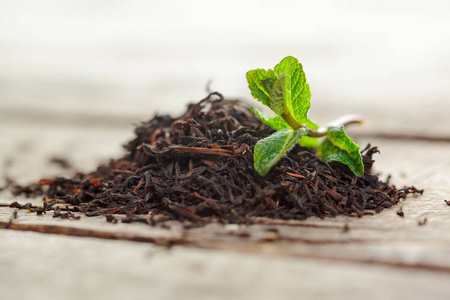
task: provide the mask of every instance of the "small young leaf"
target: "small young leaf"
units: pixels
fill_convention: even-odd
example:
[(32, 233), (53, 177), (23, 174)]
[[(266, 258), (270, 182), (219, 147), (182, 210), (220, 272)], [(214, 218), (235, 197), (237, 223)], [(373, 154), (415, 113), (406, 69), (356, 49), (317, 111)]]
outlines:
[(269, 69), (266, 72), (266, 73), (261, 81), (261, 83), (262, 85), (269, 94), (269, 98), (274, 84), (277, 78), (273, 70)]
[(326, 161), (337, 161), (348, 165), (351, 170), (355, 175), (359, 177), (363, 175), (364, 171), (364, 167), (361, 156), (360, 151), (359, 153), (360, 147), (354, 143), (352, 139), (348, 137), (344, 130), (343, 126), (334, 126), (328, 128), (328, 135), (326, 139), (321, 143), (317, 150), (321, 157)]
[(270, 108), (278, 115), (282, 115), (287, 110), (285, 98), (285, 82), (286, 76), (285, 74), (281, 74), (281, 76), (273, 83), (272, 88), (270, 92)]
[[(283, 118), (278, 115), (272, 118), (268, 117), (263, 111), (255, 109), (256, 108), (251, 107), (251, 111), (265, 124), (271, 127), (276, 130), (288, 129), (292, 129)], [(303, 136), (299, 141), (299, 145), (303, 147), (310, 148), (314, 148), (318, 146), (318, 139), (315, 137)], [(316, 130), (320, 127), (308, 119), (305, 125), (309, 128), (315, 130)]]
[(309, 128), (313, 130), (315, 130), (319, 129), (319, 125), (315, 124), (314, 122), (309, 119), (307, 119), (305, 125)]
[(254, 98), (261, 102), (265, 105), (270, 107), (270, 95), (272, 87), (277, 77), (274, 72), (275, 71), (269, 70), (267, 71), (263, 69), (256, 69), (248, 71), (246, 75), (250, 90)]
[(299, 140), (298, 144), (303, 147), (309, 148), (313, 148), (317, 147), (319, 143), (318, 138), (314, 137), (304, 136)]
[(307, 121), (307, 114), (311, 105), (310, 100), (311, 96), (310, 91), (309, 84), (306, 83), (306, 77), (302, 66), (295, 57), (288, 56), (281, 61), (274, 69), (276, 76), (280, 77), (282, 73), (286, 74), (285, 85), (285, 96), (286, 106), (291, 115), (295, 118), (298, 123), (303, 124)]
[(251, 107), (251, 111), (261, 120), (261, 122), (271, 127), (276, 130), (288, 129), (292, 129), (291, 128), (282, 117), (278, 116), (278, 115), (272, 118), (266, 115), (263, 111), (255, 109), (256, 108)]
[(273, 165), (274, 165), (293, 148), (300, 138), (308, 133), (308, 130), (305, 128), (301, 128), (297, 130), (285, 129), (281, 130), (274, 133), (268, 137), (257, 142), (254, 149), (254, 166), (259, 175), (263, 176), (267, 174)]
[[(314, 137), (305, 136), (300, 139), (299, 144), (300, 146), (308, 148), (313, 148), (317, 147), (319, 143), (318, 138)], [(320, 127), (319, 126), (310, 120), (308, 118), (305, 125), (306, 125), (309, 129), (316, 130)]]

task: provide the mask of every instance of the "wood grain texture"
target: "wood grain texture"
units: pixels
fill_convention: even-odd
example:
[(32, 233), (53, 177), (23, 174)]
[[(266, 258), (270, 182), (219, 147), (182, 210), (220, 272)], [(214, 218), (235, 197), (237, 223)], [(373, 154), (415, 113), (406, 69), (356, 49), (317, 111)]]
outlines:
[(275, 256), (268, 254), (259, 255), (226, 251), (175, 247), (169, 250), (147, 244), (38, 234), (31, 232), (19, 232), (0, 230), (0, 265), (0, 288), (3, 296), (10, 300), (23, 299), (100, 299), (146, 299), (150, 298), (164, 299), (319, 299), (424, 299), (433, 295), (433, 299), (446, 299), (448, 292), (446, 288), (450, 276), (438, 272), (407, 270), (383, 266), (367, 265), (344, 262)]
[[(11, 220), (14, 209), (7, 207), (12, 201), (42, 203), (41, 199), (12, 198), (7, 191), (0, 193), (0, 223), (1, 231), (0, 255), (1, 277), (10, 280), (26, 273), (25, 282), (39, 290), (38, 271), (46, 265), (47, 278), (67, 288), (53, 272), (57, 272), (59, 265), (66, 265), (66, 275), (80, 284), (84, 290), (97, 295), (90, 287), (94, 284), (103, 286), (119, 277), (125, 289), (136, 289), (136, 296), (147, 291), (160, 295), (156, 285), (138, 287), (145, 279), (153, 280), (160, 275), (141, 271), (148, 262), (130, 249), (150, 247), (159, 253), (171, 253), (175, 248), (180, 258), (156, 260), (164, 279), (155, 280), (161, 284), (170, 277), (170, 269), (180, 272), (173, 281), (173, 289), (167, 287), (162, 294), (169, 299), (174, 299), (185, 291), (193, 298), (202, 299), (198, 291), (208, 290), (209, 299), (227, 299), (225, 290), (242, 299), (269, 299), (273, 294), (264, 287), (273, 281), (281, 295), (293, 299), (300, 293), (310, 298), (330, 299), (334, 295), (351, 299), (365, 295), (359, 283), (355, 285), (355, 278), (376, 281), (381, 285), (379, 291), (371, 286), (371, 299), (400, 299), (420, 299), (431, 293), (435, 299), (444, 299), (450, 291), (442, 282), (450, 279), (450, 218), (450, 208), (443, 200), (449, 199), (448, 184), (450, 160), (450, 144), (443, 142), (377, 140), (371, 139), (371, 143), (380, 147), (381, 153), (376, 159), (375, 172), (381, 172), (380, 176), (392, 175), (392, 182), (400, 188), (409, 184), (426, 190), (423, 196), (410, 196), (402, 204), (403, 218), (395, 214), (399, 206), (388, 209), (377, 215), (360, 218), (340, 217), (324, 219), (312, 218), (303, 221), (284, 221), (259, 218), (253, 226), (212, 224), (202, 228), (186, 229), (179, 223), (173, 222), (166, 228), (137, 224), (110, 224), (102, 217), (81, 217), (80, 221), (52, 218), (52, 211), (42, 217), (26, 211), (19, 211), (17, 219)], [(74, 129), (77, 137), (83, 137), (85, 147), (66, 147), (72, 143), (70, 135), (63, 135), (65, 128), (51, 129), (44, 141), (30, 137), (27, 149), (18, 152), (24, 144), (16, 142), (2, 149), (2, 158), (9, 157), (15, 162), (7, 166), (7, 172), (31, 180), (73, 172), (48, 165), (48, 158), (54, 153), (67, 153), (77, 164), (94, 152), (98, 156), (113, 156), (121, 152), (108, 148), (119, 138), (108, 129), (102, 129), (107, 134), (101, 135), (86, 128)], [(199, 265), (208, 270), (210, 262), (202, 260), (203, 255), (213, 261), (220, 261), (213, 271), (208, 271), (195, 281), (189, 267), (174, 270), (174, 261), (188, 260), (187, 264)], [(77, 258), (80, 251), (89, 254), (92, 259), (83, 257), (77, 268), (72, 261), (62, 264), (60, 259), (42, 253), (56, 246), (59, 252)], [(120, 263), (121, 273), (114, 272), (109, 261), (120, 255), (133, 258), (134, 264)], [(27, 296), (31, 289), (20, 292), (8, 289), (11, 298)], [(95, 167), (97, 162), (91, 158), (80, 165), (87, 171)], [(88, 273), (90, 262), (98, 271), (99, 277), (93, 280)], [(227, 276), (236, 275), (235, 269), (241, 270), (241, 281), (227, 280)], [(32, 252), (26, 249), (30, 243), (42, 246), (42, 251)], [(16, 257), (28, 256), (29, 261), (41, 261), (37, 264), (25, 264)], [(27, 135), (22, 136), (11, 134), (12, 141), (27, 141)], [(112, 299), (122, 293), (113, 289), (109, 292)], [(116, 250), (103, 250), (100, 261), (98, 251), (102, 246)], [(323, 289), (322, 284), (333, 286), (333, 293)], [(301, 277), (302, 281), (293, 282), (290, 276)], [(358, 143), (363, 145), (369, 141), (360, 137)], [(88, 143), (98, 136), (103, 136), (95, 143)], [(414, 286), (405, 292), (404, 285)], [(87, 275), (90, 280), (80, 280)], [(57, 288), (56, 295), (63, 292)], [(426, 219), (425, 225), (418, 225)], [(248, 268), (242, 271), (242, 264)], [(248, 290), (248, 286), (256, 287)]]

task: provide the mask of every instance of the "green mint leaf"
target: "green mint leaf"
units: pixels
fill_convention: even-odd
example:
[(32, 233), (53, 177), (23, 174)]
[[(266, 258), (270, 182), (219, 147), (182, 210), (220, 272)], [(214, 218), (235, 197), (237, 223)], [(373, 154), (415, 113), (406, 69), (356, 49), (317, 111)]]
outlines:
[(278, 130), (287, 129), (291, 129), (291, 128), (282, 117), (278, 116), (271, 118), (264, 113), (263, 111), (255, 109), (256, 108), (251, 107), (251, 111), (259, 118), (261, 122), (269, 126), (278, 131)]
[(315, 124), (314, 122), (309, 119), (307, 119), (305, 125), (309, 128), (313, 130), (315, 130), (319, 129), (319, 125)]
[(257, 142), (254, 149), (254, 167), (260, 176), (265, 176), (274, 165), (293, 148), (300, 138), (308, 133), (308, 130), (305, 128), (301, 128), (297, 130), (285, 129), (281, 130), (274, 133), (268, 137)]
[[(267, 115), (264, 111), (251, 107), (250, 110), (265, 124), (271, 127), (276, 130), (287, 129), (291, 129), (291, 128), (283, 118), (279, 116), (272, 117), (272, 118)], [(308, 119), (307, 120), (305, 124), (309, 129), (316, 130), (320, 127), (316, 124), (312, 121)]]
[(277, 79), (277, 77), (274, 72), (275, 71), (269, 70), (267, 71), (263, 69), (256, 69), (248, 71), (246, 75), (248, 84), (252, 94), (254, 98), (261, 102), (265, 105), (270, 107), (270, 94), (274, 83)]
[[(300, 139), (299, 144), (300, 146), (308, 148), (314, 148), (318, 146), (319, 142), (318, 138), (314, 137), (305, 136)], [(305, 125), (309, 128), (313, 130), (317, 130), (319, 127), (318, 125), (311, 121), (312, 120), (307, 119)]]
[(285, 101), (287, 109), (299, 124), (305, 124), (307, 120), (307, 114), (311, 105), (310, 100), (311, 96), (310, 91), (309, 84), (306, 83), (306, 77), (302, 66), (295, 57), (288, 56), (281, 61), (274, 69), (276, 76), (280, 78), (281, 74), (286, 74), (285, 85)]
[(363, 175), (364, 171), (364, 167), (361, 155), (359, 151), (360, 147), (354, 143), (352, 139), (348, 137), (344, 130), (344, 126), (333, 126), (328, 128), (328, 135), (326, 139), (321, 143), (317, 150), (320, 156), (326, 161), (337, 161), (348, 165), (351, 170), (355, 175), (359, 177)]
[(285, 98), (285, 84), (286, 76), (284, 73), (280, 75), (280, 77), (273, 83), (272, 88), (270, 94), (270, 107), (277, 115), (281, 115), (287, 110)]
[(298, 144), (303, 147), (309, 148), (313, 148), (317, 147), (319, 143), (318, 138), (314, 137), (304, 136), (299, 140)]
[[(282, 117), (278, 116), (271, 118), (264, 113), (263, 111), (255, 109), (256, 108), (250, 107), (251, 111), (261, 120), (261, 122), (269, 126), (275, 130), (292, 129)], [(319, 142), (318, 138), (314, 137), (304, 136), (299, 140), (299, 145), (303, 147), (309, 148), (313, 148), (317, 147)], [(308, 119), (305, 125), (311, 129), (316, 130), (320, 127), (309, 119)]]

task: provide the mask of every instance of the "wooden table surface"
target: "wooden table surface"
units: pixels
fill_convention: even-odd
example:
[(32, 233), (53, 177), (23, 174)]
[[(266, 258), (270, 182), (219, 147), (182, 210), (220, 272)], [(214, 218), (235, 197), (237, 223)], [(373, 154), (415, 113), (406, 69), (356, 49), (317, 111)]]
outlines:
[[(0, 187), (8, 176), (25, 185), (44, 177), (69, 176), (75, 172), (93, 170), (98, 164), (123, 155), (121, 145), (133, 137), (133, 124), (150, 119), (156, 112), (180, 114), (188, 102), (203, 99), (207, 82), (227, 96), (251, 101), (244, 72), (257, 67), (270, 68), (286, 55), (294, 55), (302, 62), (312, 91), (311, 118), (322, 124), (346, 113), (360, 113), (367, 121), (365, 126), (351, 129), (350, 134), (361, 146), (369, 142), (381, 148), (374, 167), (383, 179), (392, 174), (391, 182), (399, 187), (414, 185), (426, 192), (421, 196), (409, 196), (402, 204), (404, 218), (397, 215), (398, 206), (360, 219), (341, 216), (323, 220), (312, 218), (301, 222), (260, 219), (252, 226), (211, 224), (202, 228), (186, 229), (175, 221), (165, 228), (136, 224), (108, 224), (104, 218), (81, 216), (80, 220), (53, 219), (51, 211), (41, 216), (21, 210), (17, 219), (11, 220), (14, 210), (8, 206), (12, 201), (42, 203), (41, 199), (13, 198), (8, 191), (0, 192), (0, 299), (247, 299), (450, 299), (450, 208), (443, 200), (450, 200), (450, 103), (448, 46), (450, 42), (450, 7), (445, 1), (435, 0), (426, 5), (404, 1), (377, 3), (350, 1), (345, 5), (334, 1), (314, 2), (297, 7), (295, 0), (283, 3), (228, 1), (215, 10), (208, 1), (174, 2), (141, 1), (135, 5), (101, 1), (76, 2), (50, 0), (40, 1), (2, 1), (0, 12)], [(66, 158), (76, 169), (63, 169), (49, 162), (52, 157)], [(273, 16), (283, 18), (282, 22), (272, 22)]]
[[(448, 182), (450, 175), (450, 143), (442, 141), (364, 137), (364, 128), (353, 132), (361, 146), (369, 142), (380, 147), (381, 154), (376, 157), (375, 171), (385, 178), (391, 173), (393, 183), (400, 187), (411, 184), (426, 191), (422, 196), (410, 196), (402, 203), (404, 218), (395, 214), (399, 206), (388, 209), (377, 215), (364, 217), (360, 219), (340, 216), (332, 219), (311, 218), (305, 221), (282, 221), (261, 219), (253, 226), (212, 224), (202, 228), (186, 229), (177, 222), (170, 223), (169, 228), (153, 227), (141, 224), (110, 224), (102, 217), (86, 217), (81, 214), (81, 221), (52, 219), (52, 212), (42, 216), (24, 211), (18, 211), (18, 217), (9, 224), (14, 209), (7, 206), (13, 201), (30, 202), (24, 198), (13, 198), (6, 190), (0, 195), (0, 290), (11, 299), (77, 299), (82, 298), (93, 299), (101, 295), (111, 299), (125, 298), (146, 299), (151, 295), (159, 299), (271, 299), (275, 298), (292, 299), (304, 298), (319, 299), (422, 299), (429, 296), (435, 299), (449, 299), (450, 289), (447, 283), (450, 279), (450, 208), (443, 199), (449, 199)], [(120, 145), (132, 136), (131, 126), (88, 126), (63, 124), (57, 127), (58, 120), (53, 123), (49, 121), (31, 126), (27, 123), (4, 124), (0, 154), (4, 174), (24, 183), (35, 181), (40, 178), (58, 175), (69, 175), (76, 170), (64, 170), (48, 162), (52, 156), (65, 157), (82, 171), (87, 171), (111, 157), (118, 157), (121, 153)], [(351, 229), (344, 233), (345, 225)], [(41, 199), (31, 200), (39, 204)]]

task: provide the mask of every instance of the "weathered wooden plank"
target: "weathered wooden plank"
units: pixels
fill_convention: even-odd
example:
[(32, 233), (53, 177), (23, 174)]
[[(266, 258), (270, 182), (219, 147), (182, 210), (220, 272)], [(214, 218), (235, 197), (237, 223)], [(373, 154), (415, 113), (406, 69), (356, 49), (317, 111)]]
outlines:
[[(180, 244), (193, 247), (264, 253), (269, 252), (275, 255), (309, 257), (376, 263), (404, 267), (422, 268), (450, 272), (450, 262), (446, 259), (450, 254), (450, 233), (447, 229), (450, 224), (448, 217), (450, 209), (443, 200), (446, 196), (443, 181), (449, 171), (441, 168), (442, 162), (449, 163), (450, 144), (436, 143), (393, 141), (386, 142), (379, 140), (373, 144), (380, 144), (382, 153), (377, 162), (376, 168), (394, 176), (392, 180), (400, 186), (404, 184), (413, 184), (426, 190), (424, 196), (411, 196), (402, 205), (405, 216), (401, 218), (396, 213), (397, 208), (389, 209), (378, 215), (361, 218), (340, 217), (321, 220), (313, 218), (301, 222), (297, 221), (259, 220), (260, 225), (246, 226), (229, 225), (225, 227), (217, 224), (213, 224), (204, 228), (186, 230), (179, 224), (173, 223), (170, 230), (138, 224), (107, 224), (103, 218), (89, 218), (82, 216), (82, 221), (61, 220), (53, 219), (50, 212), (48, 216), (39, 216), (21, 211), (18, 219), (13, 221), (12, 229), (108, 238), (145, 241), (160, 244)], [(3, 207), (0, 219), (5, 228), (13, 209)], [(3, 198), (3, 202), (12, 202), (10, 198)], [(426, 225), (419, 226), (419, 222), (423, 222), (427, 218)], [(345, 225), (351, 230), (344, 234)]]
[[(324, 259), (365, 262), (403, 267), (412, 267), (450, 272), (450, 263), (447, 258), (450, 253), (450, 234), (446, 227), (434, 226), (432, 222), (419, 228), (415, 219), (408, 221), (397, 216), (392, 209), (376, 216), (359, 219), (350, 219), (342, 217), (330, 220), (312, 220), (308, 222), (291, 222), (287, 225), (281, 221), (276, 225), (262, 225), (242, 226), (232, 225), (224, 226), (215, 224), (202, 228), (186, 230), (175, 221), (169, 229), (148, 226), (141, 224), (108, 224), (101, 218), (92, 218), (82, 217), (82, 221), (60, 220), (51, 218), (51, 213), (47, 216), (34, 216), (25, 212), (19, 212), (19, 217), (9, 228), (19, 230), (24, 230), (108, 239), (117, 239), (155, 243), (159, 245), (181, 245), (211, 249), (225, 249), (233, 251), (256, 253), (268, 253), (278, 256), (309, 257)], [(2, 219), (4, 220), (10, 217), (12, 210), (3, 208)], [(347, 233), (343, 229), (346, 223), (351, 228)], [(363, 219), (371, 219), (365, 223)]]
[[(70, 124), (56, 125), (25, 122), (23, 123), (0, 124), (0, 146), (0, 187), (4, 185), (4, 176), (15, 179), (20, 184), (28, 184), (37, 181), (41, 178), (59, 176), (69, 176), (79, 171), (84, 172), (94, 170), (99, 163), (108, 162), (109, 159), (123, 155), (122, 145), (134, 136), (131, 125), (127, 128), (111, 128), (74, 126)], [(55, 157), (66, 159), (72, 167), (65, 169), (49, 162)]]
[[(102, 218), (82, 217), (81, 221), (61, 220), (20, 211), (18, 219), (9, 224), (13, 209), (4, 207), (0, 209), (1, 226), (17, 230), (0, 230), (0, 288), (3, 299), (149, 298), (170, 299), (188, 298), (197, 299), (299, 299), (400, 299), (448, 299), (449, 256), (448, 209), (443, 201), (448, 198), (449, 145), (420, 142), (372, 141), (380, 146), (382, 153), (376, 167), (379, 171), (393, 175), (393, 182), (400, 186), (414, 184), (427, 190), (424, 196), (408, 199), (403, 206), (404, 218), (397, 217), (395, 207), (376, 216), (359, 219), (341, 217), (322, 220), (312, 218), (303, 222), (260, 220), (261, 224), (250, 226), (221, 226), (215, 223), (204, 228), (185, 230), (179, 223), (172, 223), (168, 229), (137, 224), (106, 224)], [(54, 155), (66, 157), (83, 172), (94, 168), (100, 161), (120, 154), (119, 144), (131, 138), (132, 129), (121, 126), (149, 118), (156, 107), (164, 112), (181, 113), (186, 101), (202, 98), (205, 84), (210, 77), (226, 96), (230, 94), (251, 99), (243, 75), (245, 71), (286, 53), (284, 48), (252, 43), (226, 47), (207, 38), (201, 44), (200, 60), (198, 48), (176, 39), (158, 48), (146, 38), (130, 40), (128, 33), (112, 39), (120, 42), (126, 36), (127, 46), (114, 49), (106, 39), (91, 40), (91, 48), (100, 51), (85, 51), (83, 42), (68, 48), (65, 41), (38, 38), (38, 47), (22, 34), (22, 38), (8, 40), (1, 45), (7, 50), (0, 60), (0, 158), (2, 172), (25, 184), (43, 177), (71, 174), (74, 170), (64, 170), (48, 164), (48, 159)], [(450, 122), (446, 72), (439, 57), (446, 47), (435, 47), (436, 51), (422, 55), (419, 64), (399, 60), (391, 55), (379, 69), (379, 58), (386, 54), (373, 46), (373, 36), (360, 44), (364, 47), (370, 45), (371, 51), (360, 51), (338, 42), (290, 44), (289, 51), (302, 54), (307, 74), (313, 93), (312, 118), (322, 124), (342, 114), (359, 113), (366, 116), (367, 127), (352, 130), (351, 136), (366, 137), (404, 134), (449, 141)], [(147, 242), (161, 245), (178, 244), (192, 247), (159, 248), (149, 244), (115, 241), (109, 239)], [(13, 199), (6, 194), (0, 194), (0, 206), (16, 200), (25, 204), (29, 199)], [(91, 239), (24, 232), (18, 230), (96, 237)], [(109, 63), (100, 64), (94, 73), (82, 68), (100, 60)], [(341, 56), (330, 64), (330, 54), (337, 46)], [(63, 56), (70, 59), (53, 59), (61, 47), (67, 48)], [(241, 54), (230, 65), (229, 51)], [(5, 35), (17, 36), (16, 31), (7, 26)], [(224, 59), (203, 59), (206, 52)], [(166, 48), (176, 49), (184, 55), (172, 55)], [(144, 18), (147, 25), (156, 20), (143, 14)], [(436, 16), (428, 12), (424, 16), (433, 21)], [(130, 58), (136, 59), (137, 52), (139, 64), (130, 64)], [(135, 37), (143, 34), (129, 27)], [(342, 65), (354, 72), (342, 72)], [(82, 16), (73, 10), (75, 20)], [(113, 12), (107, 19), (118, 19)], [(109, 72), (114, 69), (127, 70), (123, 72)], [(343, 227), (347, 226), (351, 229), (344, 234)], [(417, 224), (426, 218), (424, 227)]]
[(324, 261), (307, 258), (289, 258), (267, 254), (259, 255), (178, 247), (168, 249), (146, 244), (39, 234), (30, 232), (17, 232), (0, 230), (0, 289), (5, 299), (69, 299), (148, 299), (149, 297), (159, 299), (342, 299), (427, 299), (447, 299), (450, 292), (448, 286), (449, 274), (422, 270), (394, 269), (386, 266), (364, 265), (346, 262)]
[[(247, 226), (212, 224), (203, 228), (185, 229), (177, 222), (168, 223), (169, 228), (153, 227), (142, 224), (109, 224), (101, 217), (89, 218), (81, 215), (81, 221), (54, 219), (51, 212), (41, 217), (26, 211), (18, 211), (18, 218), (9, 223), (14, 210), (8, 207), (0, 207), (0, 226), (15, 230), (0, 230), (0, 275), (5, 287), (0, 286), (13, 299), (26, 297), (36, 291), (51, 298), (41, 287), (52, 283), (57, 287), (54, 294), (58, 298), (65, 291), (70, 291), (73, 297), (96, 295), (96, 290), (101, 290), (112, 299), (127, 295), (111, 286), (110, 282), (122, 282), (125, 289), (138, 299), (152, 294), (164, 299), (174, 299), (180, 295), (200, 299), (227, 299), (230, 295), (219, 291), (231, 291), (236, 298), (266, 299), (281, 295), (285, 298), (297, 299), (300, 293), (305, 298), (392, 298), (421, 299), (432, 293), (434, 299), (445, 299), (450, 291), (437, 288), (444, 285), (450, 273), (450, 236), (448, 216), (450, 209), (443, 200), (448, 198), (447, 185), (448, 169), (443, 167), (450, 164), (450, 144), (418, 141), (371, 140), (372, 144), (380, 146), (381, 154), (376, 158), (375, 171), (393, 175), (392, 182), (399, 187), (412, 184), (425, 189), (425, 195), (409, 197), (403, 204), (404, 218), (399, 217), (396, 213), (397, 208), (388, 209), (378, 215), (361, 218), (340, 217), (321, 220), (314, 217), (303, 222), (259, 219), (259, 224)], [(2, 157), (13, 157), (13, 164), (6, 169), (10, 174), (26, 183), (43, 177), (70, 174), (73, 170), (63, 170), (54, 166), (49, 168), (48, 159), (51, 155), (67, 154), (69, 159), (85, 171), (95, 167), (100, 157), (109, 157), (121, 154), (116, 139), (126, 140), (127, 131), (116, 135), (105, 129), (106, 135), (87, 130), (75, 130), (78, 143), (74, 142), (66, 127), (50, 130), (45, 139), (37, 138), (26, 139), (31, 135), (20, 136), (17, 128), (9, 130), (12, 142), (1, 150)], [(12, 198), (6, 191), (0, 194), (0, 204), (6, 205), (16, 200), (22, 203), (30, 202), (25, 198)], [(10, 282), (17, 282), (19, 277), (30, 289), (10, 289)], [(159, 253), (153, 263), (148, 263), (143, 250)], [(55, 273), (61, 267), (65, 267), (65, 282)], [(155, 246), (175, 245), (175, 252)], [(61, 235), (43, 235), (19, 230), (57, 234)], [(79, 289), (72, 288), (74, 281), (80, 285)], [(422, 226), (417, 225), (426, 218), (428, 222)], [(368, 141), (360, 138), (359, 142), (362, 146)], [(38, 206), (43, 200), (32, 200)], [(96, 268), (98, 276), (90, 276)], [(256, 281), (262, 284), (249, 288)], [(78, 237), (94, 237), (97, 239), (82, 239)], [(38, 278), (47, 278), (45, 284)], [(404, 286), (414, 286), (405, 291)], [(346, 225), (350, 231), (343, 232)], [(30, 132), (38, 135), (37, 129)], [(19, 257), (29, 257), (20, 261)]]

